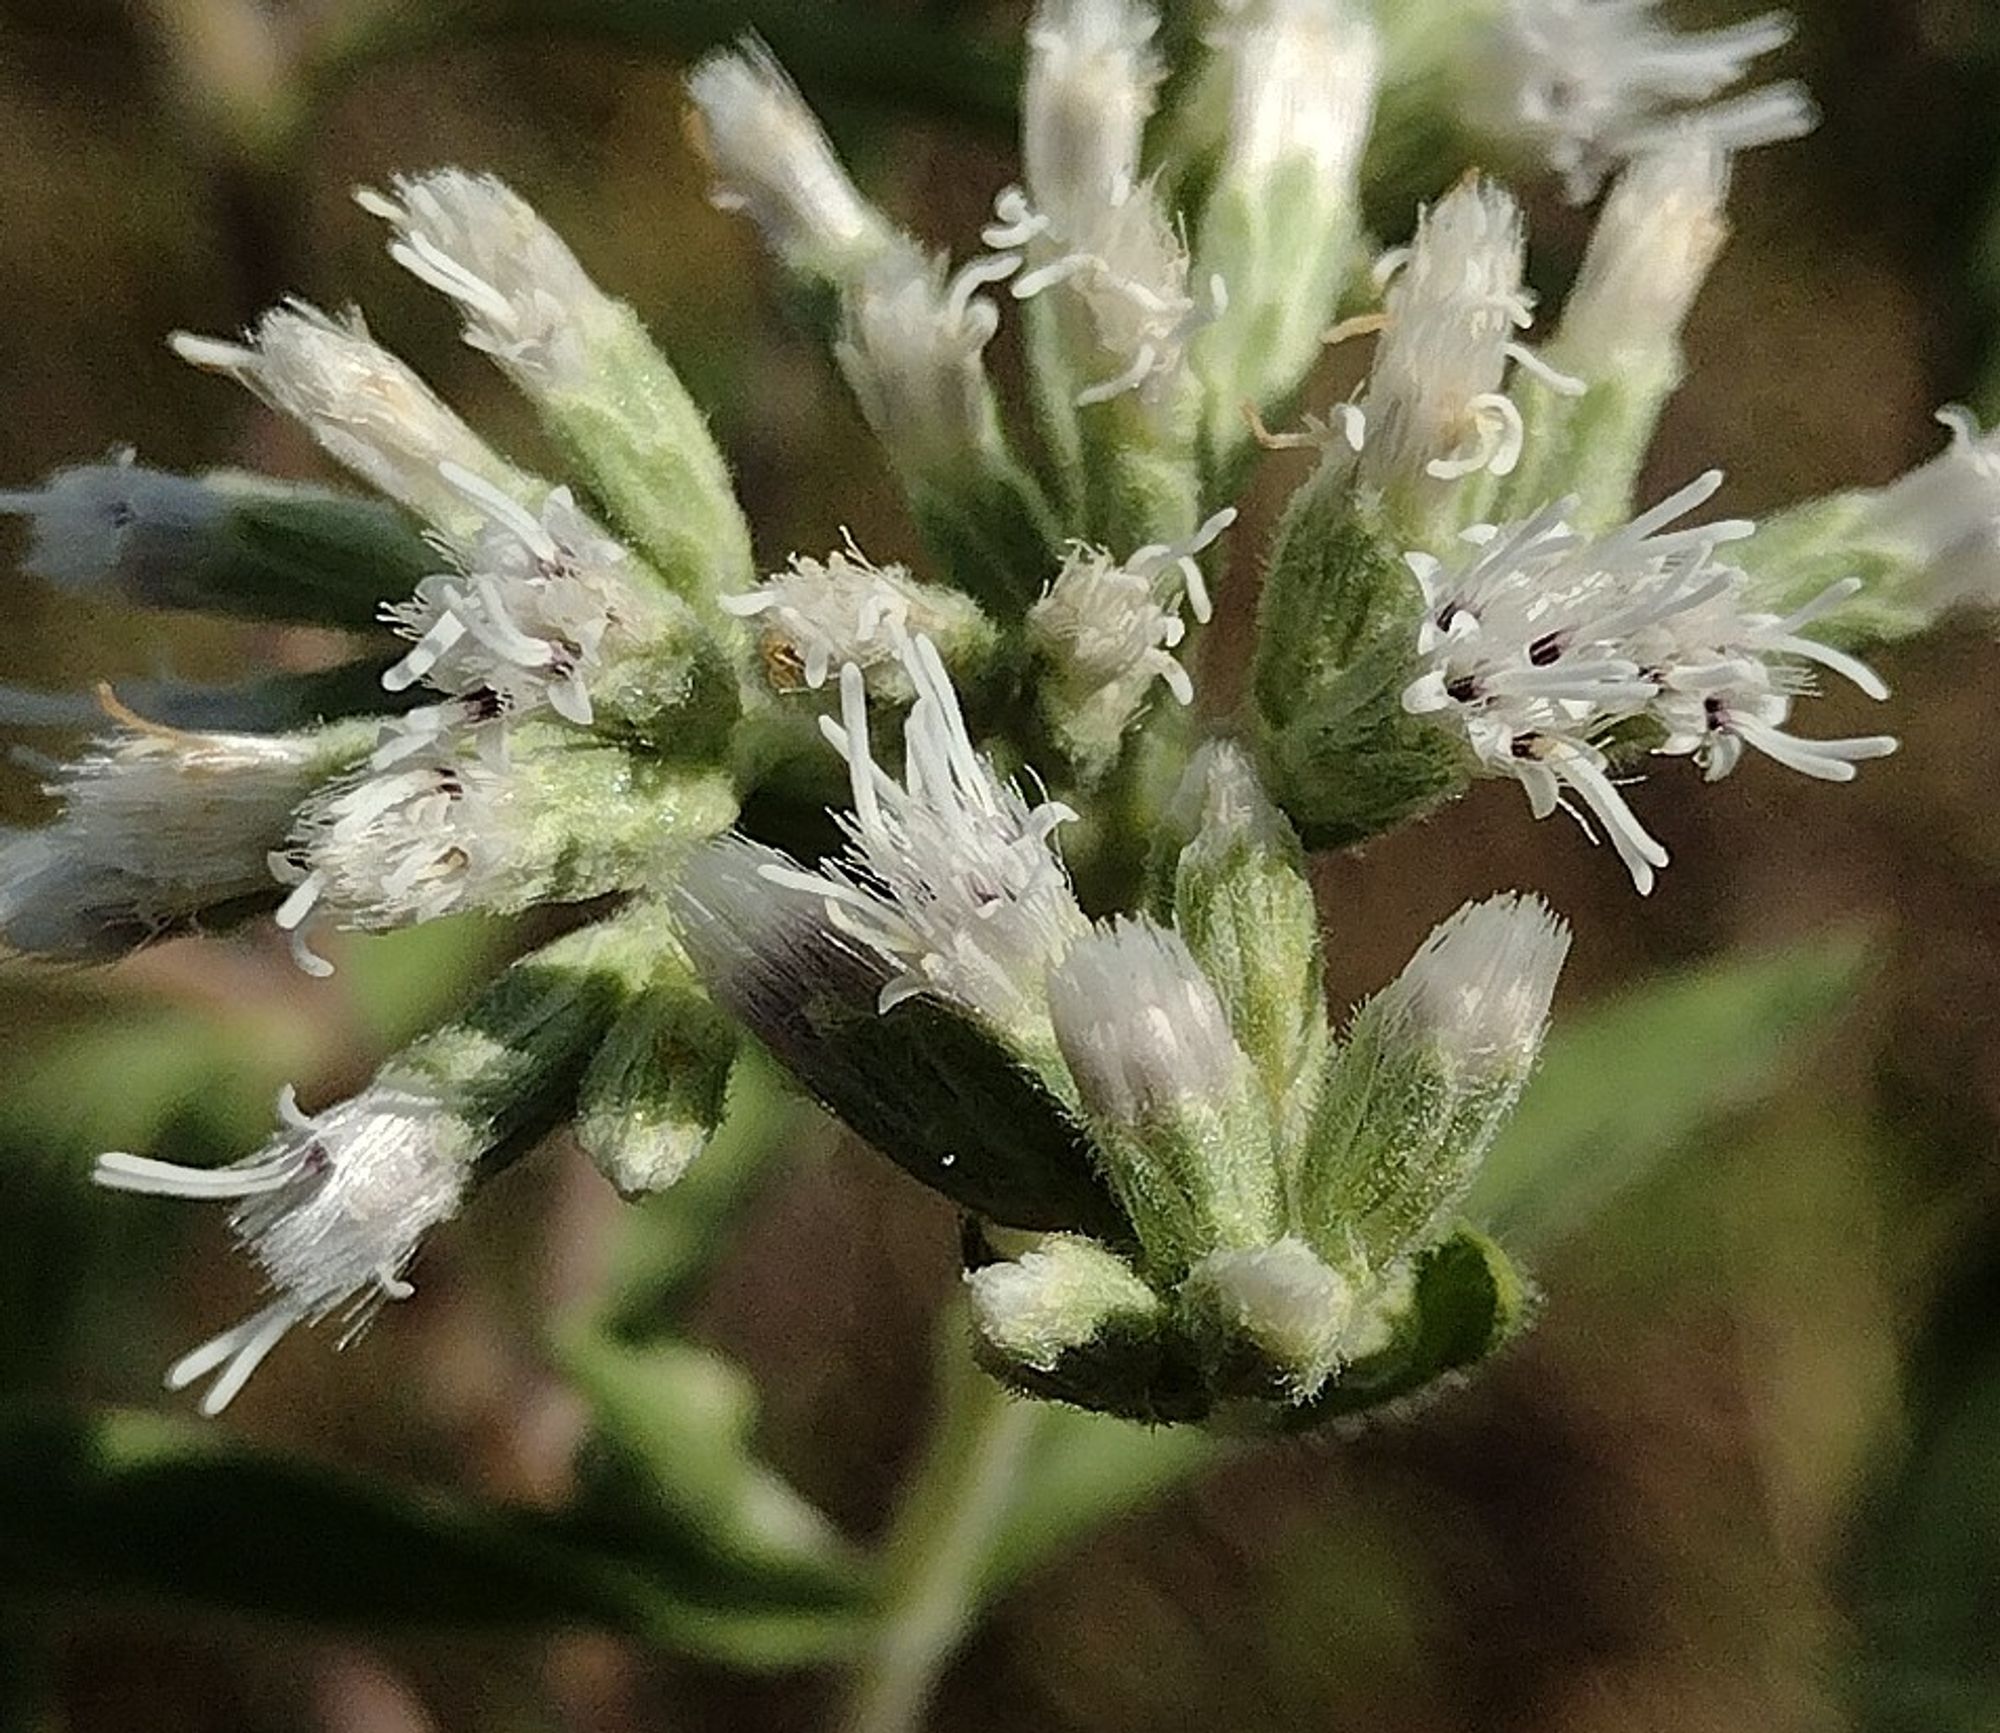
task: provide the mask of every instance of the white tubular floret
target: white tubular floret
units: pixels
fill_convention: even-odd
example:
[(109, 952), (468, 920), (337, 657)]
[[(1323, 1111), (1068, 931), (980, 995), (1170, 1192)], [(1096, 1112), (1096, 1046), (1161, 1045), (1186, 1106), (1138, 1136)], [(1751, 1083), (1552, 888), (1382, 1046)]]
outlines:
[(1481, 55), (1474, 73), (1478, 108), (1492, 125), (1542, 152), (1575, 201), (1587, 200), (1616, 165), (1654, 149), (1681, 128), (1697, 128), (1726, 153), (1802, 137), (1819, 118), (1804, 87), (1788, 80), (1727, 98), (1722, 94), (1746, 76), (1752, 63), (1782, 46), (1793, 34), (1790, 18), (1775, 12), (1715, 30), (1678, 34), (1657, 22), (1657, 0), (1509, 0), (1495, 42)]
[(974, 749), (941, 656), (928, 638), (903, 639), (899, 655), (916, 696), (904, 723), (905, 768), (900, 782), (875, 760), (869, 736), (866, 680), (860, 667), (848, 662), (840, 675), (841, 720), (822, 718), (822, 731), (848, 765), (854, 809), (840, 818), (849, 842), (844, 855), (812, 873), (773, 863), (765, 869), (772, 882), (819, 895), (827, 920), (867, 947), (895, 971), (880, 997), (884, 1010), (913, 994), (931, 993), (1012, 1033), (1041, 1023), (1046, 970), (1086, 922), (1053, 844), (1053, 833), (1075, 813), (1057, 802), (1031, 804)]
[(1525, 432), (1520, 412), (1502, 388), (1510, 360), (1533, 367), (1561, 389), (1578, 389), (1573, 382), (1551, 375), (1517, 339), (1532, 323), (1533, 296), (1523, 284), (1525, 241), (1521, 215), (1512, 197), (1500, 186), (1472, 175), (1421, 214), (1411, 245), (1385, 256), (1380, 273), (1386, 279), (1381, 333), (1359, 409), (1362, 475), (1377, 486), (1417, 486), (1427, 479), (1449, 481), (1482, 471), (1505, 476), (1519, 463)]
[(546, 490), (499, 457), (404, 364), (372, 340), (357, 313), (338, 321), (301, 302), (290, 302), (266, 313), (242, 344), (176, 332), (171, 344), (182, 360), (233, 377), (278, 410), (301, 423), (331, 457), (453, 539), (475, 535), (485, 519), (443, 472), (450, 465), (514, 499), (538, 505)]
[(1782, 617), (1749, 609), (1744, 572), (1715, 558), (1718, 547), (1751, 535), (1755, 525), (1738, 519), (1678, 529), (1668, 527), (1708, 500), (1721, 485), (1721, 472), (1709, 472), (1628, 523), (1596, 537), (1575, 531), (1565, 519), (1575, 502), (1562, 501), (1516, 524), (1476, 526), (1466, 537), (1472, 552), (1452, 565), (1417, 552), (1406, 556), (1425, 597), (1417, 647), (1423, 671), (1403, 693), (1404, 708), (1460, 730), (1482, 772), (1520, 780), (1539, 818), (1577, 801), (1605, 830), (1643, 894), (1668, 858), (1623, 800), (1606, 748), (1619, 725), (1644, 722), (1657, 732), (1659, 752), (1694, 757), (1711, 780), (1729, 773), (1748, 745), (1793, 769), (1827, 780), (1850, 780), (1856, 763), (1895, 751), (1890, 736), (1812, 742), (1783, 728), (1794, 700), (1811, 692), (1814, 666), (1838, 673), (1875, 699), (1888, 691), (1866, 664), (1804, 636), (1803, 629), (1853, 594), (1853, 582), (1838, 583), (1804, 608)]
[(175, 1391), (215, 1373), (200, 1410), (220, 1414), (290, 1327), (340, 1316), (346, 1326), (343, 1345), (361, 1331), (383, 1299), (404, 1299), (413, 1291), (404, 1276), (427, 1232), (456, 1214), (469, 1187), (482, 1140), (474, 1128), (430, 1094), (378, 1080), (362, 1093), (315, 1116), (302, 1114), (289, 1088), (279, 1097), (280, 1132), (258, 1154), (233, 1166), (204, 1171), (119, 1152), (100, 1157), (93, 1177), (105, 1189), (227, 1203), (234, 1237), (265, 1276), (274, 1297), (260, 1312), (184, 1356), (167, 1372), (167, 1386)]
[(720, 208), (747, 213), (773, 251), (793, 269), (845, 282), (897, 240), (892, 226), (857, 192), (809, 106), (767, 49), (754, 40), (737, 49), (718, 51), (703, 59), (689, 76), (688, 87), (697, 119), (696, 136), (716, 175), (715, 202)]

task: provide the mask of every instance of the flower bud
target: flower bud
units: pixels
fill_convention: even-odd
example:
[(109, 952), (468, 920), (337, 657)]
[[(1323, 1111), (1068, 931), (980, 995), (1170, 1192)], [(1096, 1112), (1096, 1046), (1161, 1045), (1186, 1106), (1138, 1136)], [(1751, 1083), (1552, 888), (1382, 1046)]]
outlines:
[(1055, 1033), (1115, 1189), (1138, 1232), (1148, 1274), (1176, 1274), (1210, 1250), (1264, 1244), (1279, 1233), (1282, 1208), (1268, 1111), (1249, 1060), (1238, 1045), (1216, 992), (1179, 936), (1143, 920), (1120, 919), (1073, 942), (1048, 981)]
[(1555, 335), (1542, 352), (1546, 364), (1583, 383), (1581, 395), (1554, 389), (1540, 378), (1517, 379), (1515, 390), (1528, 428), (1523, 460), (1500, 497), (1528, 512), (1563, 494), (1578, 498), (1577, 520), (1586, 528), (1603, 528), (1630, 515), (1634, 485), (1663, 408), (1685, 374), (1680, 335), (1691, 306), (1729, 231), (1724, 215), (1730, 159), (1708, 134), (1691, 127), (1633, 161), (1620, 176), (1603, 206)]
[(1180, 1304), (1220, 1395), (1234, 1398), (1294, 1403), (1309, 1399), (1336, 1369), (1354, 1317), (1355, 1297), (1350, 1280), (1328, 1266), (1303, 1240), (1289, 1236), (1266, 1246), (1214, 1252), (1194, 1265), (1180, 1291)]
[(487, 516), (444, 472), (449, 465), (513, 499), (537, 507), (548, 490), (495, 453), (402, 362), (373, 342), (357, 312), (339, 321), (295, 300), (265, 313), (243, 345), (179, 332), (171, 340), (176, 354), (193, 365), (232, 376), (277, 410), (299, 422), (334, 460), (454, 540), (476, 538)]
[(1228, 131), (1216, 177), (1201, 216), (1196, 279), (1225, 279), (1228, 299), (1193, 342), (1194, 361), (1207, 389), (1204, 441), (1211, 468), (1223, 474), (1248, 437), (1244, 405), (1268, 411), (1291, 397), (1315, 362), (1361, 240), (1358, 169), (1372, 119), (1381, 56), (1378, 35), (1365, 7), (1352, 0), (1235, 0), (1217, 27), (1213, 45), (1230, 93)]
[(489, 353), (532, 400), (571, 461), (673, 589), (696, 602), (739, 587), (753, 574), (749, 535), (727, 468), (701, 413), (630, 307), (600, 291), (556, 233), (519, 197), (494, 177), (448, 169), (393, 181), (393, 196), (366, 189), (356, 195), (363, 208), (395, 227), (390, 257), (460, 305), (468, 345)]
[(1226, 1006), (1236, 1039), (1257, 1069), (1280, 1137), (1281, 1157), (1288, 1161), (1304, 1129), (1328, 1045), (1327, 1010), (1322, 989), (1318, 915), (1297, 834), (1264, 794), (1246, 757), (1233, 745), (1219, 742), (1202, 749), (1190, 766), (1180, 799), (1199, 806), (1198, 827), (1177, 860), (1173, 896), (1175, 925)]
[(1568, 930), (1539, 900), (1509, 895), (1466, 906), (1435, 930), (1395, 982), (1364, 1005), (1331, 1062), (1307, 1141), (1295, 1197), (1300, 1224), (1311, 1244), (1338, 1266), (1377, 1269), (1433, 1240), (1470, 1186), (1491, 1142), (1515, 1105), (1539, 1051), (1555, 982), (1568, 948)]
[(36, 490), (0, 494), (0, 513), (27, 516), (33, 538), (21, 569), (70, 592), (102, 589), (136, 605), (360, 628), (375, 625), (382, 601), (405, 593), (436, 561), (408, 520), (380, 501), (225, 471), (197, 478), (140, 466), (127, 453), (120, 461), (59, 469)]
[(1345, 1363), (1309, 1400), (1280, 1418), (1285, 1430), (1305, 1430), (1344, 1417), (1418, 1400), (1489, 1357), (1531, 1322), (1536, 1296), (1499, 1245), (1463, 1226), (1411, 1258), (1393, 1264), (1359, 1291), (1342, 1349)]
[(106, 957), (200, 925), (223, 926), (273, 906), (279, 896), (266, 864), (269, 852), (283, 840), (295, 808), (318, 786), (366, 759), (374, 724), (357, 721), (281, 736), (184, 732), (145, 724), (132, 717), (127, 730), (98, 741), (47, 786), (64, 807), (54, 824), (0, 840), (0, 935), (16, 950), (79, 960)]
[(856, 191), (813, 113), (770, 52), (753, 38), (733, 50), (717, 50), (703, 59), (688, 77), (688, 91), (694, 106), (695, 137), (717, 175), (716, 205), (749, 214), (774, 252), (796, 273), (844, 284), (898, 243), (895, 229)]
[(1115, 1374), (1118, 1362), (1144, 1352), (1161, 1329), (1165, 1305), (1120, 1256), (1089, 1239), (1060, 1234), (1043, 1237), (1021, 1255), (968, 1270), (965, 1278), (980, 1358), (997, 1374), (1030, 1390), (1037, 1388), (1037, 1374), (1071, 1385), (1089, 1380), (1086, 1359)]
[(579, 1085), (577, 1140), (605, 1178), (628, 1199), (669, 1188), (687, 1170), (722, 1120), (730, 1071), (740, 1042), (735, 1027), (703, 993), (677, 938), (663, 926), (643, 984), (609, 1028)]

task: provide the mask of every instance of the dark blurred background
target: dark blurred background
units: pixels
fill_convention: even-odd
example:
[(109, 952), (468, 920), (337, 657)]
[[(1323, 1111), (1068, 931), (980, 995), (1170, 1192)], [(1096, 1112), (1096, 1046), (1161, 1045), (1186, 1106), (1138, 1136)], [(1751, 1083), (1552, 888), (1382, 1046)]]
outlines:
[[(1578, 929), (1564, 1009), (1701, 958), (1862, 936), (1869, 960), (1838, 1026), (1774, 1099), (1708, 1121), (1635, 1191), (1536, 1261), (1551, 1303), (1528, 1342), (1413, 1423), (1250, 1452), (1078, 1543), (1000, 1604), (947, 1679), (934, 1722), (963, 1731), (1366, 1728), (1379, 1733), (2000, 1728), (2000, 807), (2000, 645), (1970, 624), (1884, 654), (1902, 755), (1833, 790), (1754, 761), (1718, 790), (1662, 774), (1634, 802), (1676, 860), (1643, 906), (1613, 859), (1500, 786), (1322, 872), (1337, 1003), (1374, 988), (1460, 899), (1510, 885), (1546, 892)], [(635, 302), (716, 419), (769, 562), (851, 531), (879, 559), (916, 552), (887, 476), (819, 351), (787, 326), (748, 227), (712, 211), (683, 129), (679, 80), (690, 51), (748, 8), (655, 1), (515, 10), (157, 0), (0, 0), (0, 489), (128, 445), (155, 465), (323, 474), (301, 435), (166, 352), (170, 328), (230, 333), (283, 293), (365, 306), (374, 327), (497, 440), (539, 457), (533, 422), (347, 198), (353, 185), (448, 162), (496, 171), (537, 203), (604, 284)], [(1820, 133), (1740, 165), (1736, 236), (1692, 322), (1692, 377), (1664, 427), (1649, 486), (1722, 465), (1737, 512), (1888, 478), (1938, 447), (1933, 407), (1980, 395), (1999, 326), (2000, 12), (1989, 0), (1800, 0), (1791, 62), (1825, 107)], [(269, 937), (163, 946), (107, 973), (0, 975), (0, 1373), (9, 1391), (154, 1405), (158, 1367), (249, 1307), (254, 1289), (216, 1220), (93, 1198), (81, 1183), (94, 1147), (249, 1147), (285, 1077), (324, 1100), (444, 1004), (504, 936), (460, 928), (350, 950), (333, 984), (305, 982)], [(827, 1703), (821, 1675), (749, 1679), (594, 1636), (332, 1639), (244, 1620), (10, 1604), (0, 1580), (0, 1669), (41, 1670), (60, 1727), (91, 1733), (811, 1727)], [(341, 1357), (320, 1337), (287, 1343), (230, 1412), (227, 1427), (305, 1456), (533, 1501), (559, 1497), (580, 1416), (538, 1350), (539, 1319), (598, 1280), (618, 1206), (572, 1150), (552, 1146), (426, 1252), (421, 1296)], [(766, 1453), (857, 1537), (879, 1533), (924, 1430), (932, 1318), (957, 1279), (950, 1211), (865, 1150), (818, 1147), (771, 1178), (702, 1296), (695, 1331), (752, 1368)], [(931, 240), (965, 248), (1012, 158), (985, 42), (1009, 43), (1024, 6), (808, 4), (774, 8), (773, 34), (895, 17), (963, 34), (962, 102), (892, 55), (796, 66), (871, 192)], [(19, 534), (0, 525), (0, 680), (38, 690), (325, 658), (314, 637), (139, 614), (12, 577)], [(1563, 282), (1585, 227), (1543, 188), (1530, 196), (1539, 278)], [(0, 820), (34, 823), (45, 811), (34, 762), (0, 764)], [(1247, 503), (1252, 548), (1296, 475), (1274, 457)], [(1836, 688), (1813, 721), (1828, 734), (1877, 727), (1864, 701)], [(1238, 633), (1214, 640), (1218, 692)], [(273, 49), (312, 42), (308, 72)]]

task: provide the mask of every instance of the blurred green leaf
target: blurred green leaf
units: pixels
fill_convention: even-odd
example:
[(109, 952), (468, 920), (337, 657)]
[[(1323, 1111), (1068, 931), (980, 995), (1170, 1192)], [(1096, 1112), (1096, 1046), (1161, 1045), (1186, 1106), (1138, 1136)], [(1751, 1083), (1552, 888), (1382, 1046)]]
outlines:
[(411, 1495), (371, 1481), (245, 1451), (204, 1429), (133, 1412), (84, 1418), (15, 1406), (0, 1411), (0, 1593), (25, 1604), (144, 1602), (364, 1630), (586, 1625), (618, 1632), (655, 1646), (749, 1666), (801, 1665), (840, 1653), (853, 1640), (855, 1603), (766, 1573), (721, 1570), (712, 1558), (656, 1540), (643, 1561), (607, 1552), (562, 1518), (459, 1499)]
[(590, 1405), (598, 1433), (585, 1457), (587, 1505), (630, 1533), (641, 1556), (649, 1556), (659, 1538), (672, 1549), (714, 1559), (720, 1568), (796, 1585), (798, 1592), (836, 1604), (859, 1591), (858, 1563), (823, 1515), (752, 1453), (751, 1440), (758, 1403), (748, 1376), (722, 1356), (692, 1344), (669, 1342), (625, 1348), (584, 1330), (559, 1346), (559, 1362)]
[(1913, 1427), (1908, 1447), (1877, 1493), (1853, 1560), (1853, 1585), (1860, 1636), (1857, 1682), (1861, 1725), (1869, 1733), (1991, 1733), (2000, 1728), (2000, 1455), (2000, 1339), (1992, 1326), (2000, 1314), (2000, 1262), (1989, 1259), (1984, 1270), (1941, 1305), (1912, 1382)]
[(1222, 1458), (1227, 1441), (1193, 1427), (1153, 1427), (1064, 1407), (1039, 1407), (1015, 1497), (996, 1537), (981, 1583), (985, 1593), (996, 1595), (1076, 1544), (1078, 1538), (1130, 1511), (1140, 1509)]
[(1543, 1247), (1575, 1232), (1716, 1118), (1756, 1102), (1786, 1081), (1847, 1004), (1867, 956), (1863, 942), (1850, 933), (1772, 956), (1731, 958), (1633, 989), (1576, 1017), (1559, 1015), (1538, 1073), (1482, 1172), (1465, 1212), (1517, 1249)]

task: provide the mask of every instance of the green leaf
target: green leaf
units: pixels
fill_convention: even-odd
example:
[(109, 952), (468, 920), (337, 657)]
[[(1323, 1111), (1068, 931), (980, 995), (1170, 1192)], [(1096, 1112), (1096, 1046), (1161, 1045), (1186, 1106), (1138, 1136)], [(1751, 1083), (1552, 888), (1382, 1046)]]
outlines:
[(1973, 1282), (1940, 1305), (1929, 1340), (1920, 1351), (1912, 1392), (1913, 1423), (1908, 1448), (1877, 1490), (1851, 1566), (1859, 1629), (1858, 1724), (1870, 1733), (1991, 1733), (2000, 1726), (2000, 1644), (1995, 1643), (1995, 1609), (2000, 1607), (2000, 1346), (1991, 1326), (2000, 1302), (2000, 1262), (1989, 1261)]
[(1425, 1391), (1447, 1375), (1473, 1368), (1522, 1327), (1532, 1306), (1525, 1283), (1499, 1245), (1473, 1230), (1462, 1228), (1418, 1257), (1411, 1305), (1387, 1347), (1344, 1368), (1319, 1396), (1289, 1419), (1287, 1430), (1305, 1430), (1334, 1418), (1359, 1414)]
[(1774, 955), (1728, 959), (1636, 988), (1575, 1018), (1559, 1013), (1539, 1071), (1488, 1159), (1464, 1212), (1511, 1245), (1545, 1247), (1575, 1232), (1717, 1118), (1761, 1100), (1791, 1077), (1845, 1005), (1866, 960), (1865, 945), (1851, 933)]
[(617, 1632), (658, 1647), (756, 1667), (803, 1664), (841, 1653), (854, 1638), (855, 1603), (763, 1573), (729, 1572), (693, 1548), (672, 1546), (656, 1535), (644, 1560), (613, 1554), (562, 1518), (457, 1498), (419, 1496), (356, 1477), (242, 1450), (204, 1429), (133, 1412), (81, 1417), (15, 1406), (0, 1412), (0, 1580), (10, 1598), (29, 1605), (151, 1603), (360, 1630), (475, 1629), (584, 1625)]
[(1081, 1537), (1123, 1515), (1144, 1507), (1224, 1458), (1230, 1442), (1194, 1427), (1154, 1427), (1071, 1408), (1045, 1405), (1039, 1408), (1015, 1498), (994, 1541), (982, 1579), (983, 1592), (994, 1596), (1077, 1544)]
[(662, 1341), (643, 1347), (621, 1346), (585, 1330), (558, 1344), (558, 1361), (591, 1406), (598, 1433), (586, 1453), (587, 1507), (628, 1526), (645, 1552), (662, 1536), (672, 1548), (715, 1560), (720, 1569), (792, 1585), (799, 1594), (835, 1606), (857, 1593), (861, 1575), (848, 1547), (821, 1513), (751, 1452), (757, 1403), (748, 1375), (720, 1355), (692, 1344)]

